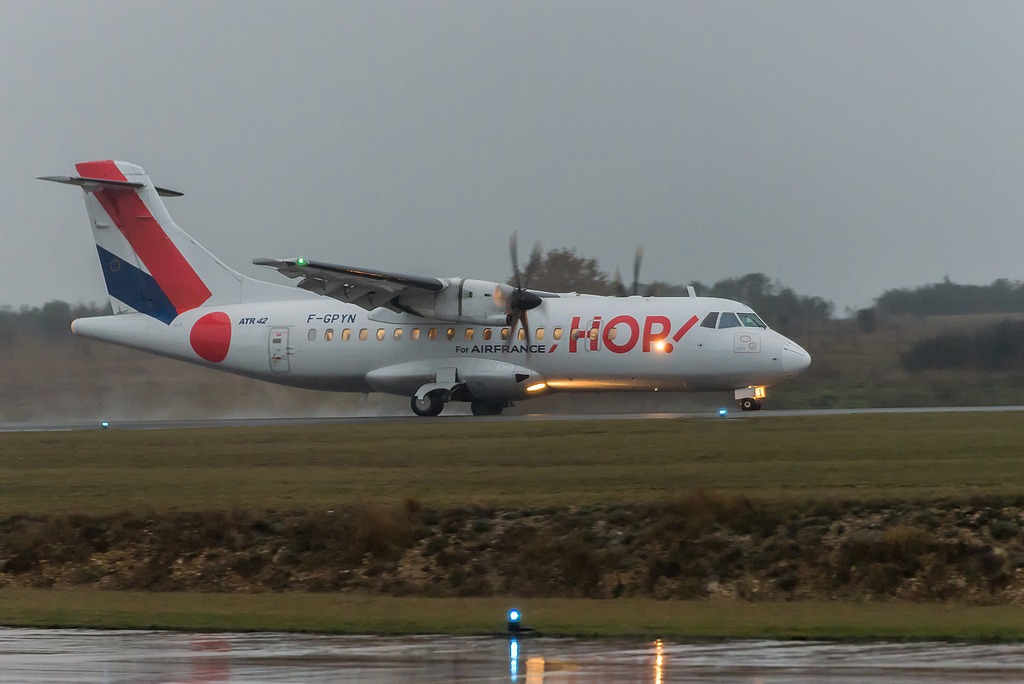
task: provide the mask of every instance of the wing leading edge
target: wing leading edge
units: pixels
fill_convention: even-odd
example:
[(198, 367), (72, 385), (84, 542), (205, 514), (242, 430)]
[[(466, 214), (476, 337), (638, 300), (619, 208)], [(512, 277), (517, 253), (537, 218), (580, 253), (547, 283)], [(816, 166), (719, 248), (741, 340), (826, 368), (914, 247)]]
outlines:
[(403, 310), (395, 302), (400, 296), (407, 295), (438, 293), (446, 288), (448, 283), (440, 279), (351, 267), (301, 258), (277, 259), (261, 258), (253, 259), (254, 264), (274, 269), (287, 277), (294, 279), (302, 278), (297, 287), (325, 296), (360, 306), (368, 310), (381, 306), (397, 310)]

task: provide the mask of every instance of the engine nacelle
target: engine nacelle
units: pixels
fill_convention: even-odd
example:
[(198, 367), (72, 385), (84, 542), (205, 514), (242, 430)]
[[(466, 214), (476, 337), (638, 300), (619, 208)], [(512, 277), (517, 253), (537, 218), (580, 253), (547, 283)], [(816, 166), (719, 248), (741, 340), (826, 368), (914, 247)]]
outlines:
[(543, 379), (537, 372), (519, 365), (493, 359), (471, 358), (446, 358), (402, 363), (374, 370), (365, 375), (367, 383), (377, 391), (411, 396), (426, 384), (453, 392), (464, 386), (473, 399), (492, 401), (510, 401), (528, 396), (538, 384), (543, 384)]
[(507, 302), (514, 288), (498, 282), (458, 278), (448, 278), (446, 287), (439, 292), (400, 296), (396, 301), (398, 306), (422, 316), (441, 320), (474, 324), (500, 326), (506, 324)]

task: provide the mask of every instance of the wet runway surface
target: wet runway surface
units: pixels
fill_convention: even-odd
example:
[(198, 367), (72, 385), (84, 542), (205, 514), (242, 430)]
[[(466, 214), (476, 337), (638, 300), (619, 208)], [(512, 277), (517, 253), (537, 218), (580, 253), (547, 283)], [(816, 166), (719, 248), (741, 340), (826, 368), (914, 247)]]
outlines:
[(1006, 682), (1024, 679), (1024, 644), (976, 645), (933, 643), (900, 644), (882, 643), (844, 644), (813, 642), (744, 641), (687, 643), (533, 638), (424, 636), (412, 637), (342, 636), (267, 634), (191, 634), (170, 632), (8, 629), (0, 629), (0, 682), (307, 682), (507, 682), (529, 684), (548, 682), (839, 682), (843, 683), (918, 682)]
[(1023, 412), (1024, 406), (973, 406), (969, 407), (918, 407), (862, 409), (778, 410), (772, 410), (744, 413), (738, 410), (730, 410), (724, 418), (714, 411), (600, 414), (534, 414), (480, 417), (465, 415), (442, 416), (426, 419), (411, 415), (319, 417), (313, 418), (227, 418), (203, 420), (109, 421), (105, 424), (99, 421), (14, 423), (0, 423), (0, 432), (56, 431), (115, 429), (147, 430), (228, 427), (248, 427), (322, 425), (413, 423), (429, 420), (433, 423), (450, 421), (497, 422), (533, 422), (589, 420), (612, 421), (689, 419), (756, 419), (775, 417), (801, 417), (878, 414)]

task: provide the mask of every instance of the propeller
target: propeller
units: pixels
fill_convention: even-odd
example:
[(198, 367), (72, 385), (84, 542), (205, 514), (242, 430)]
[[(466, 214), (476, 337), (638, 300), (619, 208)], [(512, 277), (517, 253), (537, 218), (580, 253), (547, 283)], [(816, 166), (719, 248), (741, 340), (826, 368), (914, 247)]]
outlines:
[[(632, 295), (640, 295), (640, 288), (639, 277), (644, 251), (642, 246), (637, 246), (635, 254), (633, 270)], [(624, 297), (629, 295), (622, 280), (620, 269), (616, 267), (613, 278), (617, 292), (617, 296)]]
[(614, 271), (613, 280), (616, 291), (616, 296), (621, 297), (627, 297), (627, 292), (621, 276), (621, 272), (618, 266), (616, 266)]
[(639, 295), (639, 275), (644, 253), (642, 246), (637, 246), (634, 261), (632, 295)]
[(510, 340), (515, 340), (518, 325), (522, 325), (525, 332), (527, 345), (530, 345), (531, 338), (527, 312), (539, 306), (542, 302), (541, 297), (527, 289), (533, 273), (540, 261), (542, 254), (540, 243), (536, 243), (532, 251), (525, 274), (520, 271), (518, 256), (517, 231), (510, 236), (510, 253), (516, 285), (506, 300), (506, 324), (511, 326), (510, 335)]

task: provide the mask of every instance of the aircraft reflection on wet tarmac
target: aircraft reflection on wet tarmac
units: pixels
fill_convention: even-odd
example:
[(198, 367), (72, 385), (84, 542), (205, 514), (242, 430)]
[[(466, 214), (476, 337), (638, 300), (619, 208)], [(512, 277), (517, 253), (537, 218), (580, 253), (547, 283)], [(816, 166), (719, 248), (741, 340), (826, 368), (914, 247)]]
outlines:
[(48, 630), (0, 628), (0, 682), (189, 682), (193, 683), (326, 681), (359, 682), (509, 682), (513, 684), (542, 684), (546, 682), (771, 682), (822, 681), (856, 683), (900, 681), (927, 682), (1018, 682), (1024, 675), (1024, 644), (982, 645), (923, 643), (872, 643), (850, 644), (815, 642), (742, 641), (686, 643), (564, 639), (425, 636), (406, 637), (252, 634), (201, 635), (150, 631)]

